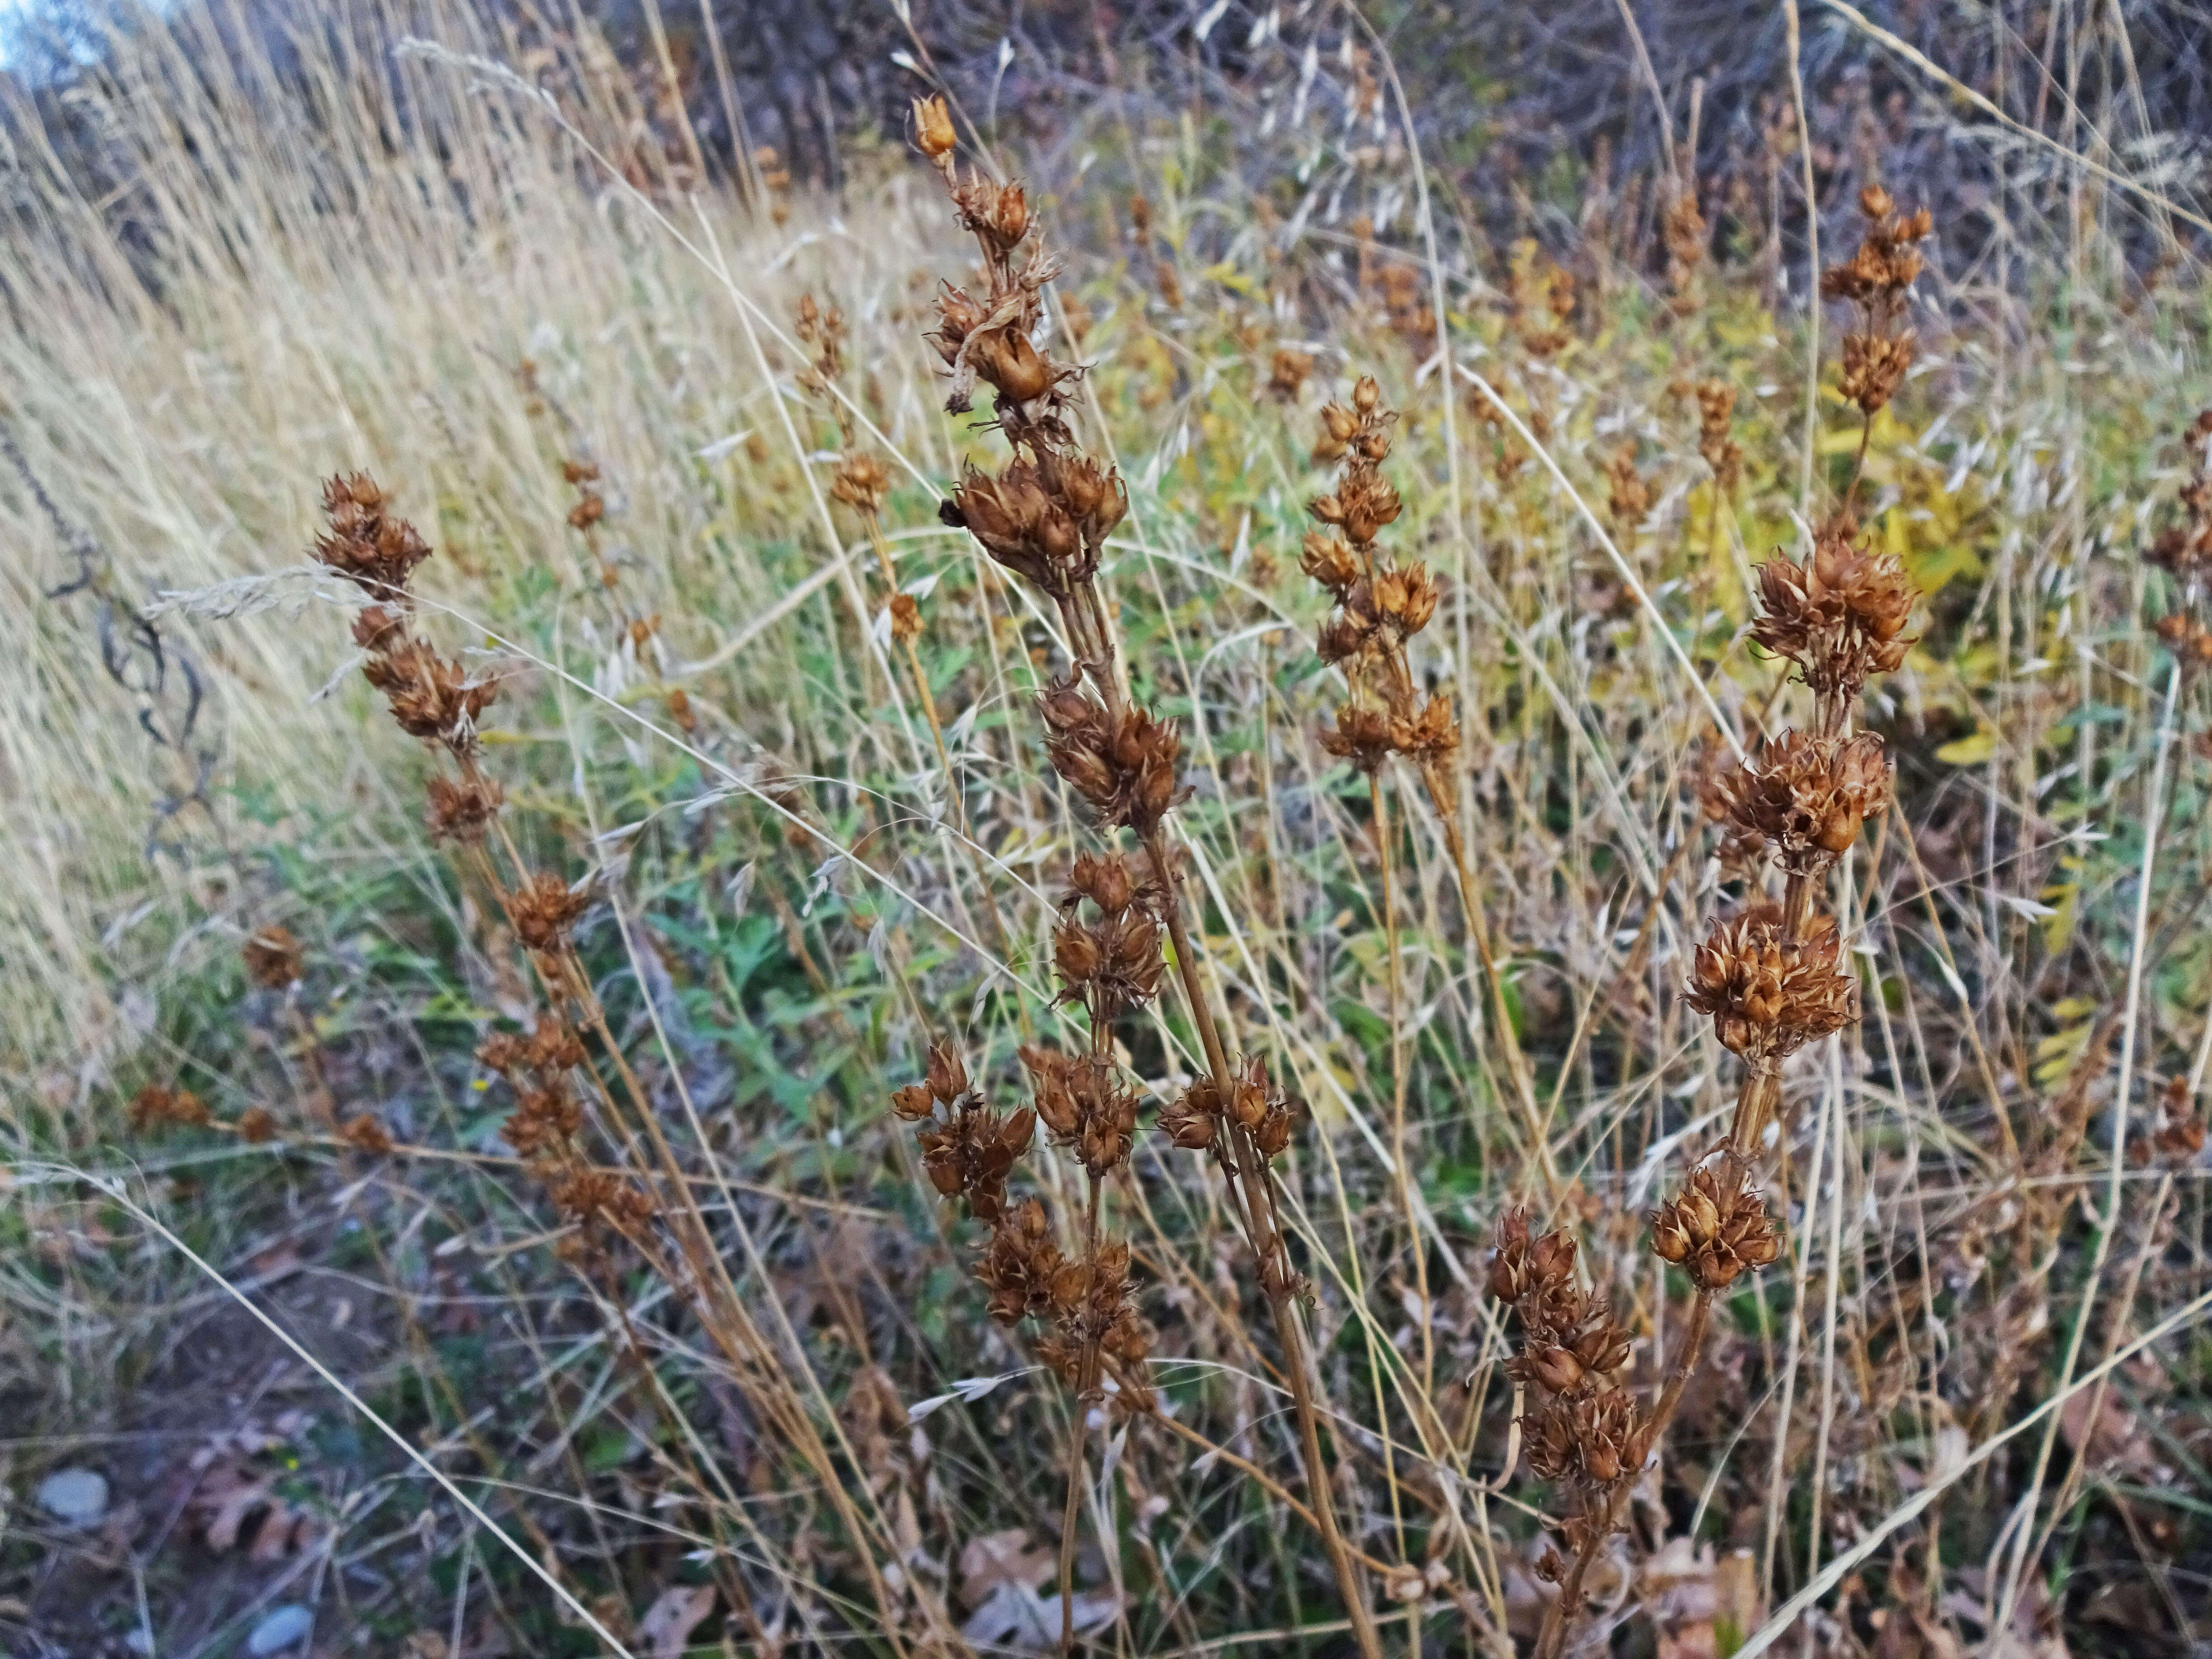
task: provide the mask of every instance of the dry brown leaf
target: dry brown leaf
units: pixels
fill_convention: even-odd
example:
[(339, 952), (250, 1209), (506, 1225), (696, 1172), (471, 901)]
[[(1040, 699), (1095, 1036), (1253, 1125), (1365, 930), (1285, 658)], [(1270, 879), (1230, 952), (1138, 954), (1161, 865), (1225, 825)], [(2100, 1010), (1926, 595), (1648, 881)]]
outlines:
[(1001, 1584), (1033, 1588), (1057, 1572), (1057, 1559), (1051, 1552), (1032, 1544), (1026, 1529), (1014, 1528), (973, 1537), (963, 1548), (959, 1561), (962, 1599), (971, 1607), (981, 1607)]
[(254, 1562), (272, 1562), (306, 1548), (318, 1534), (318, 1528), (310, 1516), (276, 1493), (271, 1480), (253, 1475), (228, 1459), (216, 1462), (201, 1476), (189, 1504), (190, 1516), (203, 1541), (211, 1550), (222, 1553), (244, 1547)]
[(2087, 1459), (2091, 1467), (2146, 1479), (2155, 1478), (2157, 1460), (2154, 1443), (2136, 1416), (2112, 1390), (2092, 1388), (2070, 1395), (2060, 1407), (2060, 1425), (2067, 1443), (2078, 1452), (2087, 1445)]
[(664, 1589), (649, 1606), (638, 1625), (638, 1637), (653, 1659), (681, 1659), (696, 1627), (714, 1612), (718, 1593), (714, 1585), (687, 1586), (677, 1585)]

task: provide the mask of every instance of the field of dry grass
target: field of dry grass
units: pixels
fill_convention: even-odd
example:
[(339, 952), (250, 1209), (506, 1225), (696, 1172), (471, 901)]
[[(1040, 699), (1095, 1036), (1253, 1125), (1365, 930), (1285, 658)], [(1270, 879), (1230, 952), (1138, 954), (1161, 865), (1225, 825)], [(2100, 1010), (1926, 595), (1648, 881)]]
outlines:
[[(384, 58), (313, 45), (295, 73), (216, 52), (186, 6), (87, 78), (76, 109), (134, 183), (94, 200), (17, 129), (0, 264), (0, 1647), (19, 1655), (1357, 1653), (2015, 1659), (2199, 1651), (2212, 1637), (2212, 1267), (2206, 1205), (2212, 522), (2203, 222), (2172, 170), (2146, 185), (2087, 123), (2036, 128), (2012, 210), (2068, 226), (2057, 239), (1921, 237), (1911, 178), (1799, 246), (1803, 215), (1601, 175), (1494, 246), (1423, 175), (1367, 39), (1322, 21), (1276, 172), (1256, 171), (1243, 111), (1072, 133), (1018, 202), (963, 111), (855, 152), (836, 201), (646, 139), (653, 72), (571, 39), (544, 54), (462, 12)], [(1778, 126), (1777, 204), (1806, 163)]]

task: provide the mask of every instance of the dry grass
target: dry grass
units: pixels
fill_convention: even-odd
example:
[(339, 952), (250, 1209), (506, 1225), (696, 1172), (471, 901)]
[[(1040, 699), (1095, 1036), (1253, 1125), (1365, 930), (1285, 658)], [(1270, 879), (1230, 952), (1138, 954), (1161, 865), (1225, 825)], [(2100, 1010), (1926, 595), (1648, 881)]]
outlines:
[[(0, 957), (8, 961), (0, 1376), (21, 1505), (0, 1512), (0, 1627), (30, 1652), (223, 1651), (279, 1601), (313, 1607), (315, 1651), (953, 1651), (1422, 1650), (1928, 1655), (2188, 1647), (2207, 1637), (2212, 1416), (2203, 1188), (2207, 695), (2196, 673), (2204, 289), (2185, 262), (2151, 295), (2112, 270), (2140, 201), (2081, 171), (2071, 271), (1930, 269), (1911, 287), (1920, 362), (1891, 400), (1862, 396), (1882, 351), (1811, 340), (1674, 191), (1650, 246), (1595, 198), (1580, 240), (1489, 252), (1435, 226), (1403, 146), (1257, 179), (1213, 172), (1205, 134), (1098, 134), (1088, 168), (1030, 204), (1071, 265), (1038, 320), (1044, 356), (1091, 364), (996, 434), (947, 413), (935, 280), (1012, 295), (1011, 257), (974, 282), (935, 179), (896, 147), (859, 155), (850, 197), (758, 215), (637, 143), (629, 78), (574, 44), (545, 69), (557, 112), (508, 82), (522, 43), (489, 32), (376, 69), (325, 56), (306, 103), (192, 77), (190, 9), (121, 54), (90, 106), (140, 181), (130, 203), (83, 203), (36, 153), (17, 154), (22, 232), (0, 246), (9, 602), (0, 609)], [(1814, 720), (1886, 741), (1894, 799), (1777, 896), (1835, 911), (1863, 1018), (1756, 1054), (1684, 1002), (1698, 943), (1764, 879), (1706, 822), (1739, 743)], [(1917, 589), (1912, 647), (1864, 700), (1793, 688), (1759, 648), (1762, 562), (1809, 556), (1839, 501)], [(1116, 469), (1128, 498), (1078, 592), (939, 518), (965, 465), (1002, 466), (1006, 439)], [(1578, 1240), (1574, 1294), (1638, 1422), (1594, 1462), (1530, 1407), (1582, 1389), (1486, 1293), (1498, 1221), (1516, 1205)], [(1645, 1223), (1734, 1121), (1738, 1164), (1779, 1231), (1719, 1273), (1686, 1199)], [(110, 1477), (111, 1513), (74, 1533), (27, 1498), (38, 1476), (72, 1465)], [(1139, 714), (1179, 723), (1171, 809), (1106, 738)], [(1548, 1624), (1547, 1526), (1590, 1605)], [(1144, 960), (1108, 985), (1084, 951), (1134, 938)], [(1044, 1243), (1079, 1279), (1016, 1296)], [(980, 365), (1001, 389), (1037, 372), (1018, 352)], [(1134, 897), (1102, 872), (1120, 822)]]

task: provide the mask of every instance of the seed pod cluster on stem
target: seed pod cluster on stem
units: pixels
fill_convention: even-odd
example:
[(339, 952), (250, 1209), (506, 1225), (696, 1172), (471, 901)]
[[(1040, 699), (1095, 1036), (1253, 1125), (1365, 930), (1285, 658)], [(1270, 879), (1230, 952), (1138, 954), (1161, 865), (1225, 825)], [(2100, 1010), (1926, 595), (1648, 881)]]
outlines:
[(2194, 677), (2212, 665), (2212, 409), (2201, 412), (2181, 435), (2191, 471), (2179, 491), (2179, 520), (2160, 531), (2146, 553), (2149, 562), (2166, 572), (2176, 586), (2170, 609), (2154, 624), (2156, 633), (2186, 672)]
[[(1127, 491), (1116, 470), (1086, 453), (1074, 439), (1071, 392), (1082, 372), (1041, 347), (1047, 286), (1060, 268), (1036, 232), (1022, 185), (958, 169), (957, 128), (943, 100), (927, 97), (912, 106), (915, 144), (937, 168), (959, 225), (975, 240), (983, 279), (973, 288), (941, 283), (932, 342), (948, 374), (946, 410), (966, 413), (988, 386), (994, 428), (1012, 453), (995, 471), (969, 464), (939, 512), (944, 523), (969, 532), (998, 567), (1040, 593), (1057, 612), (1069, 663), (1039, 698), (1046, 757), (1109, 842), (1109, 856), (1078, 859), (1053, 945), (1063, 998), (1086, 1009), (1091, 1040), (1083, 1054), (1025, 1048), (1037, 1115), (1085, 1167), (1088, 1195), (1077, 1277), (1058, 1262), (1043, 1210), (1024, 1205), (995, 1231), (985, 1260), (995, 1311), (1050, 1310), (1056, 1329), (1039, 1352), (1089, 1406), (1109, 1364), (1127, 1403), (1147, 1410), (1152, 1397), (1139, 1372), (1150, 1336), (1129, 1310), (1126, 1245), (1101, 1240), (1101, 1187), (1126, 1164), (1135, 1125), (1134, 1097), (1113, 1060), (1112, 1021), (1151, 999), (1164, 975), (1159, 952), (1170, 946), (1185, 1011), (1205, 1056), (1206, 1073), (1170, 1112), (1171, 1138), (1212, 1157), (1226, 1181), (1273, 1316), (1298, 1424), (1308, 1494), (1364, 1656), (1380, 1659), (1367, 1594), (1334, 1519), (1332, 1483), (1322, 1451), (1312, 1367), (1296, 1304), (1299, 1288), (1267, 1164), (1287, 1144), (1291, 1110), (1256, 1066), (1234, 1067), (1200, 982), (1165, 819), (1181, 796), (1181, 732), (1124, 690), (1110, 612), (1098, 582), (1109, 538), (1129, 511)], [(1082, 1455), (1080, 1413), (1072, 1442), (1061, 1559), (1063, 1646), (1072, 1642), (1072, 1565)], [(1110, 844), (1127, 830), (1142, 864), (1132, 865)]]
[[(1650, 1409), (1540, 1407), (1528, 1422), (1532, 1462), (1540, 1473), (1573, 1474), (1585, 1497), (1537, 1649), (1538, 1659), (1556, 1659), (1580, 1610), (1583, 1582), (1644, 1459), (1660, 1443), (1698, 1358), (1713, 1300), (1780, 1256), (1781, 1239), (1751, 1176), (1765, 1124), (1778, 1108), (1783, 1062), (1798, 1049), (1856, 1024), (1859, 993), (1836, 919), (1817, 909), (1835, 866), (1891, 803), (1893, 782), (1880, 736), (1850, 732), (1851, 714), (1871, 678), (1899, 668), (1913, 641), (1905, 632), (1917, 594), (1898, 559), (1869, 549), (1852, 509), (1875, 414), (1890, 401), (1912, 359), (1913, 335), (1900, 325), (1929, 216), (1899, 215), (1887, 192), (1870, 185), (1860, 200), (1869, 227), (1853, 258), (1822, 275), (1822, 295), (1857, 307), (1858, 325), (1844, 336), (1843, 392), (1861, 414), (1860, 441), (1850, 479), (1802, 563), (1779, 553), (1759, 571), (1753, 641), (1788, 665), (1813, 696), (1811, 730), (1784, 730), (1699, 783), (1700, 799), (1723, 825), (1727, 860), (1751, 878), (1752, 894), (1736, 913), (1717, 917), (1695, 953), (1684, 997), (1743, 1066), (1728, 1131), (1651, 1216), (1653, 1252), (1690, 1280), (1692, 1311), (1674, 1362)], [(1522, 1313), (1524, 1338), (1519, 1375), (1553, 1397), (1579, 1374), (1558, 1354), (1581, 1355), (1546, 1334), (1542, 1286), (1575, 1311), (1571, 1240), (1556, 1233), (1531, 1243), (1517, 1214), (1504, 1224), (1491, 1287)], [(1757, 884), (1768, 861), (1783, 878), (1778, 900)]]

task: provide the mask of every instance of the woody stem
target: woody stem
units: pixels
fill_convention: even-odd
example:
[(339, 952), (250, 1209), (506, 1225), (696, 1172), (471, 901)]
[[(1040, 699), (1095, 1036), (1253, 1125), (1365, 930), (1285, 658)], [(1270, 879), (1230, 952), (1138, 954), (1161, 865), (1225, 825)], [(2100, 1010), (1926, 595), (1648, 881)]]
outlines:
[(1392, 846), (1386, 797), (1377, 773), (1368, 774), (1372, 815), (1378, 850), (1386, 941), (1392, 1095), (1392, 1148), (1421, 1307), (1422, 1375), (1425, 1391), (1434, 1380), (1434, 1340), (1429, 1306), (1426, 1253), (1423, 1243), (1407, 1157), (1406, 1134), (1407, 1079), (1402, 1033), (1402, 971), (1393, 880)]
[(1862, 432), (1854, 460), (1853, 471), (1843, 499), (1843, 507), (1845, 513), (1850, 509), (1862, 478), (1871, 434), (1872, 414), (1865, 412), (1863, 416)]

